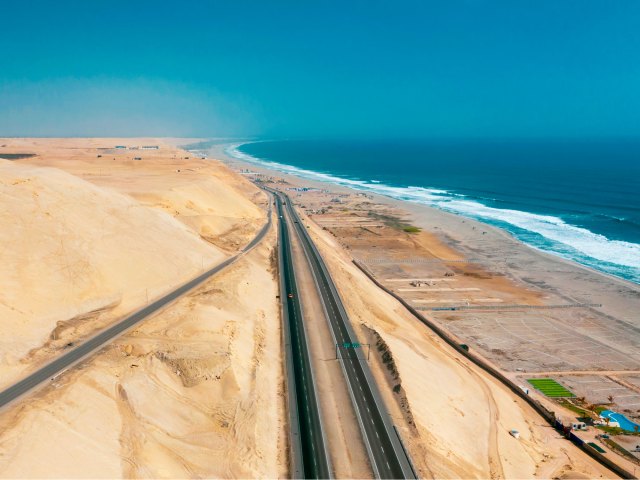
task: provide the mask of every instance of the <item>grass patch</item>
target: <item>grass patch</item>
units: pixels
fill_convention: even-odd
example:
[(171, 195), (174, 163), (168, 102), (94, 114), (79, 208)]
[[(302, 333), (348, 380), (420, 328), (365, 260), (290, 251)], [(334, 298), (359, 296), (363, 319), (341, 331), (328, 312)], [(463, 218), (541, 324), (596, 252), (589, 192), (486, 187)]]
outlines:
[(599, 405), (594, 408), (594, 412), (598, 414), (598, 415), (603, 411), (608, 409), (608, 407), (603, 406)]
[(372, 211), (368, 211), (367, 214), (370, 217), (376, 220), (381, 222), (387, 226), (391, 228), (397, 229), (401, 229), (404, 225), (401, 221), (401, 219), (395, 216), (386, 214), (382, 214), (377, 212)]
[(619, 427), (615, 427), (603, 425), (596, 425), (596, 429), (597, 428), (608, 434), (613, 436), (618, 435), (622, 435), (630, 433), (623, 429)]
[(367, 215), (372, 218), (383, 223), (384, 224), (389, 227), (397, 230), (401, 230), (407, 233), (419, 233), (421, 230), (421, 228), (408, 224), (404, 223), (401, 218), (396, 216), (387, 214), (383, 214), (376, 212), (372, 211), (368, 211)]
[(562, 406), (581, 416), (582, 417), (591, 417), (591, 413), (588, 411), (582, 408), (577, 406), (570, 402), (566, 400), (562, 400), (558, 403)]
[(623, 456), (628, 460), (640, 466), (640, 461), (637, 457), (620, 445), (611, 439), (601, 439), (605, 444), (614, 451)]
[(632, 436), (636, 436), (640, 437), (640, 432), (635, 432), (626, 430), (619, 427), (615, 427), (604, 425), (597, 425), (596, 427), (601, 430), (613, 436), (618, 435)]
[(575, 397), (575, 395), (560, 384), (554, 380), (550, 378), (534, 378), (532, 379), (528, 379), (528, 382), (532, 385), (538, 390), (548, 397), (555, 398), (560, 398)]

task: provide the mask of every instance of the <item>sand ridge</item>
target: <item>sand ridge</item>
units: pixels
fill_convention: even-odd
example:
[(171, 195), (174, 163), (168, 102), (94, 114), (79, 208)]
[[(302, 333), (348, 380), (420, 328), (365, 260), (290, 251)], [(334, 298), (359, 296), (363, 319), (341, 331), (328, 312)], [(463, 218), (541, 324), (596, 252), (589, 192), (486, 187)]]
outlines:
[[(29, 398), (0, 412), (0, 477), (76, 478), (285, 477), (287, 462), (279, 315), (273, 253), (275, 234), (272, 230), (255, 250), (184, 298), (117, 340), (90, 359), (64, 373)], [(217, 162), (193, 157), (190, 153), (154, 139), (3, 139), (4, 150), (29, 151), (37, 156), (0, 163), (3, 250), (15, 271), (2, 270), (7, 285), (0, 304), (11, 316), (3, 318), (3, 329), (21, 341), (3, 346), (3, 381), (24, 373), (100, 327), (234, 253), (252, 239), (264, 222), (267, 198), (258, 188)], [(158, 145), (159, 149), (141, 150), (140, 145)]]

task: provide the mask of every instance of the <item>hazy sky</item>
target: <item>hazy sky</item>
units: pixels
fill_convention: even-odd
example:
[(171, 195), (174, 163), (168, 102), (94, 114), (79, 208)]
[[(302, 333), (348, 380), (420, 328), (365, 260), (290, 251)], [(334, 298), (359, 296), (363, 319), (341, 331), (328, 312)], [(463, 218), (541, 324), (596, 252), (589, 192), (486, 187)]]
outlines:
[(35, 1), (2, 1), (0, 37), (0, 135), (133, 135), (218, 136), (239, 135), (286, 136), (382, 135), (391, 137), (456, 136), (640, 136), (640, 0), (435, 1), (241, 1), (145, 1), (129, 0)]

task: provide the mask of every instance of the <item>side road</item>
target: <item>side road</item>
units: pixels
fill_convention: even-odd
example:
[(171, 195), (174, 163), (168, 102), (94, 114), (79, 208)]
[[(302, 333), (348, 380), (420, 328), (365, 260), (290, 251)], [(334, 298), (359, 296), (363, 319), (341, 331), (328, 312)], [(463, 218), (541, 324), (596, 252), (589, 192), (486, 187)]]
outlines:
[(270, 204), (267, 216), (267, 221), (250, 243), (245, 246), (240, 252), (208, 270), (120, 321), (100, 332), (11, 386), (0, 392), (0, 409), (15, 401), (59, 375), (69, 368), (97, 352), (109, 343), (147, 318), (165, 308), (225, 268), (234, 263), (260, 243), (270, 229), (272, 222), (272, 209)]

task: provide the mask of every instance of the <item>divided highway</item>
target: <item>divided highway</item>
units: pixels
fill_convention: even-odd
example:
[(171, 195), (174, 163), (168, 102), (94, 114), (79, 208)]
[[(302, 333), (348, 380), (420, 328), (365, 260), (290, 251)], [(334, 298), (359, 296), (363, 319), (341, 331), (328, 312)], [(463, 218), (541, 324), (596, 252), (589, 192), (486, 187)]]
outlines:
[[(402, 445), (395, 428), (381, 398), (367, 363), (359, 349), (338, 349), (346, 354), (341, 359), (343, 370), (350, 392), (373, 469), (378, 478), (416, 478), (408, 456)], [(310, 265), (337, 346), (347, 343), (352, 344), (358, 341), (351, 325), (335, 285), (321, 256), (285, 194), (277, 193), (276, 197), (283, 198), (286, 205), (287, 217), (291, 218)]]
[[(276, 206), (279, 219), (279, 235), (278, 239), (281, 283), (281, 299), (284, 325), (286, 330), (285, 339), (288, 358), (290, 358), (286, 369), (292, 374), (289, 378), (288, 385), (290, 402), (289, 407), (293, 412), (292, 438), (294, 474), (304, 478), (331, 478), (331, 471), (322, 428), (320, 412), (310, 360), (307, 340), (295, 277), (289, 233), (280, 197), (275, 195)], [(296, 463), (302, 463), (301, 468), (297, 467)]]
[(100, 349), (108, 342), (114, 339), (140, 322), (176, 300), (235, 261), (256, 246), (263, 238), (271, 227), (271, 206), (268, 213), (268, 220), (251, 242), (243, 248), (241, 252), (217, 265), (162, 297), (127, 317), (62, 355), (15, 384), (0, 392), (0, 408), (8, 404), (43, 383), (60, 374), (73, 365)]

